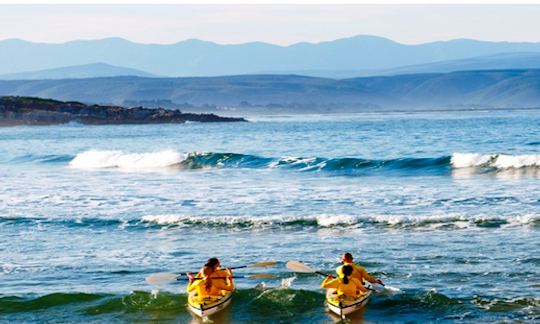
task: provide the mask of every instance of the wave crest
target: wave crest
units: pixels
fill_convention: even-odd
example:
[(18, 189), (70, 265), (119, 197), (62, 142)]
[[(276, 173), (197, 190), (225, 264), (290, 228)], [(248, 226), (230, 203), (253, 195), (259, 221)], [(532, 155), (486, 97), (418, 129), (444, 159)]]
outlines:
[(272, 216), (197, 216), (168, 214), (166, 215), (147, 215), (140, 218), (143, 224), (153, 224), (165, 227), (190, 227), (197, 226), (235, 228), (241, 229), (250, 228), (261, 228), (307, 226), (324, 228), (341, 227), (367, 227), (372, 226), (385, 228), (420, 229), (442, 229), (449, 228), (453, 229), (501, 227), (532, 226), (534, 227), (540, 225), (540, 215), (532, 214), (506, 216), (467, 216), (459, 214), (449, 215), (416, 216), (400, 215), (379, 215), (371, 216), (337, 215), (324, 214), (309, 216), (284, 216), (280, 215)]
[(277, 158), (235, 153), (207, 152), (198, 152), (182, 153), (171, 149), (153, 152), (139, 153), (126, 152), (119, 150), (98, 150), (92, 149), (71, 157), (66, 155), (24, 156), (13, 159), (9, 163), (25, 163), (29, 162), (46, 163), (53, 163), (69, 161), (70, 168), (93, 169), (112, 168), (130, 170), (159, 169), (170, 168), (189, 170), (225, 168), (282, 169), (294, 170), (302, 172), (332, 172), (347, 175), (364, 175), (386, 173), (397, 175), (449, 175), (452, 169), (468, 169), (483, 172), (492, 172), (508, 170), (521, 170), (538, 171), (540, 167), (540, 154), (511, 155), (502, 154), (455, 153), (449, 156), (431, 157), (402, 157), (391, 159), (367, 159), (352, 157), (326, 158), (322, 157), (299, 157), (289, 156)]
[(479, 167), (500, 169), (502, 170), (507, 169), (536, 168), (540, 167), (540, 154), (519, 155), (493, 154), (483, 155), (476, 153), (453, 153), (451, 159), (451, 163), (454, 168), (466, 168)]
[(86, 169), (103, 168), (140, 169), (146, 169), (170, 167), (178, 164), (185, 159), (184, 155), (173, 150), (167, 150), (150, 153), (125, 153), (122, 151), (107, 151), (92, 150), (77, 154), (73, 160), (68, 164), (74, 168)]
[[(48, 310), (52, 308), (59, 308), (67, 312), (76, 312), (89, 316), (96, 316), (109, 314), (136, 313), (152, 313), (166, 312), (176, 316), (189, 313), (186, 307), (187, 298), (186, 294), (156, 291), (134, 291), (125, 295), (73, 292), (73, 293), (58, 292), (36, 297), (5, 296), (0, 298), (0, 314), (5, 314)], [(383, 311), (387, 318), (405, 311), (410, 312), (429, 313), (433, 316), (444, 316), (456, 313), (477, 312), (519, 312), (523, 310), (534, 310), (540, 308), (540, 299), (533, 297), (522, 297), (514, 298), (478, 296), (468, 297), (451, 297), (433, 290), (411, 290), (401, 294), (383, 298), (372, 298), (369, 303), (369, 308), (376, 311)], [(234, 302), (242, 313), (252, 319), (274, 319), (278, 321), (290, 322), (292, 316), (299, 316), (298, 322), (306, 312), (321, 311), (324, 300), (324, 293), (320, 291), (286, 288), (262, 288), (238, 289), (235, 293)], [(290, 309), (296, 309), (293, 314)]]
[(0, 224), (8, 226), (26, 226), (38, 225), (76, 227), (91, 227), (95, 228), (114, 227), (130, 230), (143, 230), (147, 228), (156, 226), (165, 228), (176, 227), (188, 228), (194, 227), (238, 229), (293, 228), (297, 227), (334, 228), (351, 227), (349, 228), (372, 227), (395, 229), (452, 229), (518, 227), (531, 227), (535, 228), (540, 226), (540, 214), (504, 215), (496, 216), (452, 214), (430, 215), (373, 215), (327, 214), (307, 215), (303, 216), (285, 215), (255, 216), (256, 215), (222, 216), (188, 215), (176, 214), (162, 214), (160, 215), (145, 215), (138, 219), (125, 220), (119, 219), (93, 218), (79, 218), (69, 219), (26, 217), (0, 217)]

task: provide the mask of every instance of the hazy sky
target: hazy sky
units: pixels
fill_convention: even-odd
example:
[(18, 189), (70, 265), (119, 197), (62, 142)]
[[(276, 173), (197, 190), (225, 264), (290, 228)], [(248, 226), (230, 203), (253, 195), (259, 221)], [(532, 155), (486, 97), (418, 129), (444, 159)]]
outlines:
[(77, 39), (94, 39), (110, 37), (122, 37), (136, 42), (151, 43), (172, 43), (191, 38), (195, 38), (222, 43), (239, 43), (253, 41), (261, 41), (285, 45), (301, 41), (316, 42), (362, 34), (383, 36), (404, 43), (418, 43), (459, 38), (467, 38), (496, 41), (523, 41), (540, 42), (540, 5), (251, 5), (23, 5), (0, 5), (0, 39), (17, 38), (41, 42), (62, 42)]

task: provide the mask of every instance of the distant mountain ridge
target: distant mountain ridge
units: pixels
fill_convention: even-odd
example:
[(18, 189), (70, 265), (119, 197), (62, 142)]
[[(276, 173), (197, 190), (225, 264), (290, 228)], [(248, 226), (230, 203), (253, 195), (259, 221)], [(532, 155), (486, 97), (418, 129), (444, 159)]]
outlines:
[(298, 113), (433, 109), (506, 108), (540, 108), (540, 70), (535, 69), (509, 70), (462, 71), (458, 72), (353, 78), (340, 80), (292, 75), (249, 75), (218, 77), (163, 78), (120, 77), (58, 80), (0, 81), (0, 95), (33, 96), (69, 101), (75, 100), (90, 103), (108, 103), (116, 105), (128, 104), (135, 105), (139, 102), (152, 102), (181, 106), (183, 111), (216, 111), (228, 109), (238, 111), (271, 113), (276, 112), (294, 112)]
[(9, 74), (102, 62), (106, 64), (144, 71), (155, 75), (168, 76), (208, 76), (252, 74), (262, 71), (282, 71), (280, 72), (321, 70), (328, 71), (358, 71), (381, 70), (414, 65), (471, 58), (506, 53), (540, 53), (540, 43), (491, 42), (461, 39), (413, 45), (401, 44), (385, 38), (365, 35), (317, 43), (299, 43), (288, 46), (281, 46), (259, 42), (229, 45), (224, 45), (198, 40), (188, 40), (169, 45), (153, 44), (138, 44), (119, 38), (110, 38), (98, 40), (73, 41), (60, 44), (34, 43), (15, 39), (0, 41), (0, 74)]
[(140, 70), (111, 65), (103, 63), (94, 63), (88, 64), (74, 66), (70, 66), (52, 69), (0, 75), (0, 79), (7, 80), (25, 80), (56, 79), (90, 78), (101, 77), (128, 76), (153, 77), (154, 75)]
[(518, 69), (540, 69), (540, 53), (528, 52), (530, 53), (506, 53), (455, 60), (451, 60), (392, 68), (388, 69), (358, 70), (346, 70), (336, 71), (328, 70), (294, 71), (264, 71), (265, 73), (276, 74), (282, 74), (291, 73), (309, 76), (333, 78), (339, 79), (370, 76), (383, 76), (424, 73), (444, 73), (462, 71), (497, 70)]

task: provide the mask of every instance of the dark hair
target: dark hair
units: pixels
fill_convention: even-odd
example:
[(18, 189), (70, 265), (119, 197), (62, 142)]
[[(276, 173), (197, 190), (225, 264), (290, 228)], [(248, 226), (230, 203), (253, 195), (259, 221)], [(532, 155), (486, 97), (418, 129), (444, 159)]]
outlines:
[(353, 260), (353, 257), (351, 253), (347, 252), (348, 253), (344, 253), (344, 257), (348, 259)]
[(348, 276), (350, 276), (353, 272), (353, 267), (349, 265), (346, 265), (342, 267), (343, 278), (342, 280), (344, 284), (348, 284), (349, 283), (349, 279)]
[(216, 258), (209, 258), (204, 266), (203, 272), (204, 272), (206, 276), (205, 283), (205, 287), (207, 291), (210, 291), (212, 284), (212, 282), (210, 278), (209, 279), (210, 274), (214, 272), (214, 267), (220, 263), (218, 259)]
[(205, 289), (209, 292), (212, 286), (212, 281), (209, 276), (213, 271), (212, 267), (204, 266), (202, 273), (203, 273), (203, 277), (205, 282)]
[(216, 258), (210, 258), (206, 261), (208, 262), (203, 266), (208, 267), (209, 267), (213, 269), (214, 267), (220, 263), (218, 259)]

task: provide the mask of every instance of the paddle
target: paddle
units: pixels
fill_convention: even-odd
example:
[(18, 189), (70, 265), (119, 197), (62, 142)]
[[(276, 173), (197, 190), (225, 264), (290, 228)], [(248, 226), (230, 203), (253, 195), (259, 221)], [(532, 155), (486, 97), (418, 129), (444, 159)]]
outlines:
[[(152, 285), (158, 285), (165, 284), (171, 282), (177, 281), (179, 277), (187, 274), (185, 273), (174, 273), (165, 272), (161, 273), (156, 273), (149, 276), (145, 278), (146, 282)], [(273, 265), (277, 263), (277, 261), (267, 261), (263, 262), (255, 263), (254, 264), (231, 267), (231, 269), (251, 268), (258, 267), (262, 267), (269, 266)], [(193, 272), (196, 273), (196, 271)]]
[[(235, 275), (231, 278), (236, 279), (240, 279), (245, 278), (250, 279), (267, 278), (271, 278), (275, 277), (271, 274), (252, 274), (250, 275)], [(225, 279), (230, 278), (232, 277), (211, 277), (211, 279)], [(189, 280), (189, 278), (187, 277), (179, 277), (175, 280)], [(197, 278), (192, 278), (195, 280), (200, 280), (204, 278), (195, 277)]]
[[(186, 281), (190, 278), (172, 273), (157, 273), (152, 275), (145, 278), (146, 282), (151, 285), (158, 285), (172, 282), (181, 281)], [(235, 275), (231, 278), (236, 279), (241, 279), (245, 278), (249, 279), (264, 278), (273, 278), (273, 275), (269, 274), (253, 274), (251, 275)], [(212, 279), (225, 279), (229, 277), (212, 277)], [(195, 280), (199, 280), (204, 278), (197, 278), (196, 276)]]
[(317, 271), (306, 265), (298, 261), (292, 260), (291, 260), (286, 263), (286, 268), (287, 268), (295, 272), (304, 273), (313, 273), (318, 274), (325, 277), (329, 276), (329, 274)]
[(389, 295), (394, 295), (402, 292), (401, 289), (383, 284), (384, 283), (379, 283), (375, 284), (369, 283), (371, 287), (371, 289), (380, 294)]

